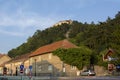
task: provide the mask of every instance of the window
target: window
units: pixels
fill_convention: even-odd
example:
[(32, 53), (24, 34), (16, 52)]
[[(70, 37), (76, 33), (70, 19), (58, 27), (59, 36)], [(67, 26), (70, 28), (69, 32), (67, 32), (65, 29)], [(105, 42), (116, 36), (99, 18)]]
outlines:
[(52, 67), (51, 63), (48, 67), (48, 70), (51, 71), (52, 71)]
[(42, 66), (38, 66), (38, 70), (39, 72), (42, 71)]
[(72, 66), (71, 64), (71, 70), (76, 70), (76, 66)]
[(49, 59), (53, 58), (52, 57), (52, 54), (49, 54)]
[(63, 66), (63, 72), (67, 71), (66, 70), (65, 66), (64, 68)]

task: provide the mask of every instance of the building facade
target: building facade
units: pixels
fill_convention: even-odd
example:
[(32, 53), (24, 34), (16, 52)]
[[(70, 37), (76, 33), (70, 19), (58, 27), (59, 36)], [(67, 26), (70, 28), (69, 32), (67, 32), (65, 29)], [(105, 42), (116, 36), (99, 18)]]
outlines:
[(45, 46), (39, 48), (30, 55), (30, 65), (34, 66), (33, 67), (33, 70), (32, 71), (33, 75), (38, 76), (48, 76), (46, 75), (53, 76), (79, 76), (79, 70), (74, 66), (69, 65), (62, 62), (59, 57), (56, 56), (52, 54), (52, 50), (53, 51), (59, 48), (77, 48), (77, 46), (76, 46), (67, 40), (61, 40), (63, 41), (59, 41)]
[(116, 67), (115, 64), (109, 62), (115, 60), (117, 59), (115, 58), (113, 58), (112, 55), (115, 54), (116, 54), (113, 49), (108, 49), (105, 54), (104, 56), (103, 54), (103, 61), (104, 61), (108, 62), (109, 60), (108, 66), (107, 70), (108, 68), (108, 73), (111, 74), (112, 74), (115, 69), (116, 71)]
[(62, 20), (64, 21), (59, 21), (59, 22), (53, 25), (54, 26), (58, 26), (64, 24), (72, 24), (73, 21), (71, 20)]
[(31, 54), (27, 53), (29, 54), (25, 54), (10, 60), (11, 61), (6, 62), (4, 66), (7, 68), (7, 75), (13, 75), (11, 76), (15, 75), (18, 76), (16, 75), (21, 75), (20, 70), (20, 66), (23, 65), (24, 65), (24, 69), (22, 74), (24, 75), (28, 75), (29, 71), (29, 55)]
[(0, 75), (4, 74), (3, 73), (3, 67), (4, 67), (6, 62), (12, 59), (7, 55), (5, 54), (0, 54)]

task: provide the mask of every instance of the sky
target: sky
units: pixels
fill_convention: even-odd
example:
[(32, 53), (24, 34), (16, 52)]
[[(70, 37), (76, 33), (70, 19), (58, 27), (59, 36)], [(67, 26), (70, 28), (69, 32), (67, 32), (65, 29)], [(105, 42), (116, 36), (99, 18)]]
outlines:
[(0, 53), (4, 53), (7, 54), (9, 50), (10, 50), (19, 46), (23, 43), (27, 41), (28, 38), (34, 34), (36, 30), (43, 30), (50, 27), (59, 21), (72, 19), (70, 20), (76, 20), (83, 23), (85, 22), (90, 23), (93, 21), (96, 23), (106, 21), (109, 15), (110, 18), (114, 18), (115, 14), (117, 14), (120, 9), (120, 0), (0, 0)]

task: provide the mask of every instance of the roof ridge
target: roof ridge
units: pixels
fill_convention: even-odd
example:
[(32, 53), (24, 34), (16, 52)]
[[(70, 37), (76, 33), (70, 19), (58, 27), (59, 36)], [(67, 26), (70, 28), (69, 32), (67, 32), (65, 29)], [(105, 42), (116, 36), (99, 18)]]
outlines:
[(66, 46), (65, 45), (64, 43), (68, 41), (69, 40), (65, 39), (62, 41), (62, 47)]
[(59, 41), (55, 42), (54, 42), (50, 44), (40, 47), (32, 53), (31, 53), (30, 57), (33, 56), (35, 56), (46, 53), (51, 52), (59, 48), (73, 48), (77, 47), (77, 46), (66, 39), (62, 40)]

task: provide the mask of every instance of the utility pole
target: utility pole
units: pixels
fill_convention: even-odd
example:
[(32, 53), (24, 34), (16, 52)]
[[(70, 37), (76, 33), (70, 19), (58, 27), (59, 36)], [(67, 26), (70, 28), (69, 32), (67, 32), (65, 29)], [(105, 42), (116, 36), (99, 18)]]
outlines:
[(36, 58), (35, 60), (35, 77), (36, 75)]

